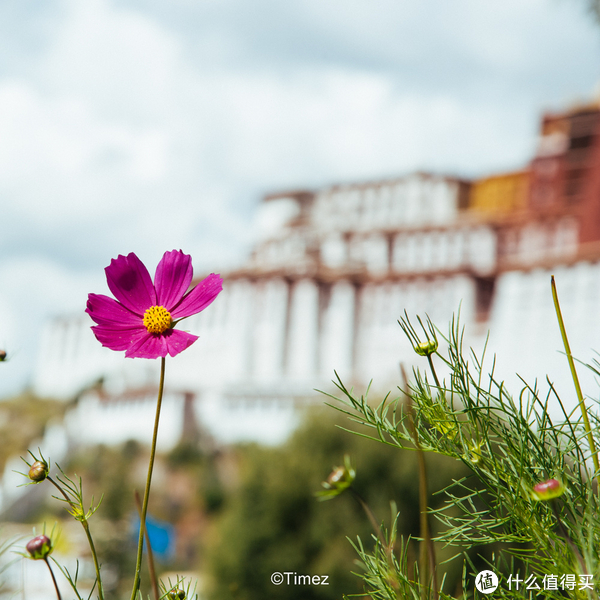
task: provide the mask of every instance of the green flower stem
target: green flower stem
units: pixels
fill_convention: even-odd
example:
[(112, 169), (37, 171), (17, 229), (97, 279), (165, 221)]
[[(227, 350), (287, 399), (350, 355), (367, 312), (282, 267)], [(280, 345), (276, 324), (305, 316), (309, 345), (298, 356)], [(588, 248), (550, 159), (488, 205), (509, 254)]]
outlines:
[[(85, 517), (82, 510), (81, 516), (79, 519), (86, 534), (94, 563), (98, 588), (98, 594), (99, 600), (104, 600), (103, 588), (100, 571), (100, 567), (97, 554), (87, 519)], [(47, 476), (47, 480), (55, 486), (61, 493), (69, 505), (75, 509), (75, 506), (63, 489), (49, 476)]]
[[(412, 397), (408, 388), (408, 378), (403, 364), (401, 362), (400, 367), (406, 390), (408, 420), (417, 455), (419, 472), (419, 494), (420, 516), (420, 534), (423, 541), (420, 544), (420, 565), (423, 570), (421, 575), (423, 584), (428, 585), (430, 569), (432, 576), (432, 582), (435, 600), (439, 599), (436, 561), (434, 544), (430, 534), (428, 519), (428, 504), (427, 473), (424, 453), (419, 441), (419, 436), (414, 421), (414, 412), (412, 402)], [(430, 354), (428, 358), (436, 382), (439, 388), (439, 382), (436, 375)], [(421, 588), (421, 597), (425, 598), (426, 587)]]
[(47, 557), (43, 559), (47, 566), (50, 572), (51, 576), (54, 586), (58, 599), (58, 600), (62, 600), (60, 592), (58, 587), (57, 582), (49, 562)]
[(351, 486), (348, 489), (350, 490), (354, 497), (363, 509), (369, 520), (379, 540), (382, 544), (389, 552), (391, 551), (381, 533), (381, 529), (376, 520), (374, 516), (372, 511), (369, 506), (359, 493)]
[(423, 541), (421, 544), (421, 562), (424, 566), (423, 581), (427, 584), (431, 572), (432, 581), (434, 590), (434, 598), (438, 598), (436, 565), (435, 552), (429, 528), (428, 517), (428, 509), (427, 500), (428, 496), (427, 483), (427, 473), (424, 453), (419, 443), (418, 436), (412, 417), (412, 406), (410, 420), (415, 435), (414, 439), (417, 453), (419, 472), (419, 493), (420, 515), (420, 531)]
[(150, 490), (152, 474), (156, 451), (156, 447), (160, 414), (164, 386), (165, 368), (165, 358), (161, 357), (161, 370), (158, 395), (155, 419), (151, 451), (145, 490), (140, 520), (140, 530), (137, 555), (136, 568), (131, 600), (135, 600), (136, 595), (140, 587), (141, 568), (146, 517)]
[[(155, 600), (160, 600), (159, 588), (154, 563), (153, 553), (147, 529), (144, 531), (148, 557), (148, 564), (154, 597)], [(142, 502), (139, 493), (136, 488), (134, 495), (139, 515), (141, 521), (142, 507)]]
[(598, 457), (598, 452), (594, 440), (586, 407), (580, 385), (573, 358), (571, 352), (563, 319), (558, 299), (554, 276), (551, 276), (551, 286), (554, 304), (561, 334), (577, 395), (580, 409), (582, 414), (592, 457), (597, 480), (599, 485), (598, 490), (600, 494), (600, 465)]
[(428, 354), (427, 357), (431, 371), (432, 373), (438, 389), (441, 389), (440, 383), (435, 370), (431, 354)]
[(101, 579), (100, 571), (100, 567), (94, 543), (91, 534), (87, 520), (84, 517), (81, 522), (86, 534), (93, 558), (97, 581), (98, 583), (98, 592), (99, 600), (103, 600), (104, 597), (103, 592), (103, 587)]
[(587, 566), (581, 554), (564, 526), (558, 510), (556, 498), (551, 501), (552, 508), (556, 518), (561, 532), (566, 541), (580, 565), (581, 571), (582, 574), (588, 573)]

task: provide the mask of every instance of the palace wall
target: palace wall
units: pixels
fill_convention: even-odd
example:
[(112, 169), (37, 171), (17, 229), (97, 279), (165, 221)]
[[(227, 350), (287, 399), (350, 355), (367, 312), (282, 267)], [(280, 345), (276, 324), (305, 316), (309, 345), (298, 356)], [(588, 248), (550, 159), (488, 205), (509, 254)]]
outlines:
[[(489, 329), (488, 356), (498, 353), (496, 373), (518, 391), (522, 385), (515, 372), (532, 382), (550, 372), (571, 405), (573, 394), (550, 296), (550, 273), (555, 275), (574, 353), (585, 362), (593, 359), (591, 348), (600, 343), (600, 225), (596, 215), (600, 214), (600, 109), (588, 106), (562, 114), (543, 117), (539, 150), (526, 169), (471, 181), (423, 173), (392, 179), (270, 194), (259, 205), (256, 222), (257, 239), (248, 261), (240, 269), (224, 274), (224, 291), (206, 311), (187, 320), (184, 326), (201, 337), (196, 344), (167, 364), (169, 393), (191, 398), (196, 420), (221, 441), (253, 439), (275, 444), (285, 438), (298, 420), (301, 408), (322, 400), (313, 389), (331, 390), (335, 370), (347, 384), (363, 390), (372, 378), (374, 395), (398, 386), (400, 361), (409, 368), (419, 360), (396, 323), (405, 310), (410, 317), (428, 314), (444, 333), (458, 309), (465, 328), (465, 344), (481, 352)], [(37, 393), (89, 402), (99, 422), (134, 420), (134, 412), (154, 400), (142, 401), (136, 392), (157, 385), (156, 361), (131, 360), (100, 346), (90, 330), (91, 321), (84, 315), (51, 321), (44, 332), (35, 382)], [(596, 398), (597, 388), (590, 371), (581, 374), (587, 390)], [(181, 436), (186, 420), (173, 417), (172, 440)]]

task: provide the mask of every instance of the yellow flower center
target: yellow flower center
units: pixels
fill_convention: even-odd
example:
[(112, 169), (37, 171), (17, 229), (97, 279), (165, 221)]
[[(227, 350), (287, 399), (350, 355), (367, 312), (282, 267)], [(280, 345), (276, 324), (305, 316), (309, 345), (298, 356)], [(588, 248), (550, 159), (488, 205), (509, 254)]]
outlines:
[(162, 306), (152, 306), (146, 310), (143, 319), (143, 323), (149, 333), (155, 333), (159, 334), (170, 328), (173, 321), (170, 313)]

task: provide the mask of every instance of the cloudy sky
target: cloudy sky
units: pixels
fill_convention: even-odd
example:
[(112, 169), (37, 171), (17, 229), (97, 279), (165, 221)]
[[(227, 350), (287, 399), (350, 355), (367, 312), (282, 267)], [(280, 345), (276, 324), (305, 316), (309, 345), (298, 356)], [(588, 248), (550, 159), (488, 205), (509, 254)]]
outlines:
[(0, 396), (16, 391), (29, 381), (35, 364), (39, 329), (50, 316), (82, 311), (88, 291), (105, 292), (103, 269), (116, 254), (134, 251), (153, 269), (165, 249), (181, 248), (192, 255), (197, 272), (222, 269), (242, 261), (252, 239), (252, 213), (263, 192), (401, 174), (417, 169), (471, 176), (522, 166), (532, 154), (540, 113), (592, 97), (600, 80), (600, 29), (586, 12), (582, 0), (236, 0), (21, 0), (0, 2), (0, 344), (13, 357), (0, 371)]

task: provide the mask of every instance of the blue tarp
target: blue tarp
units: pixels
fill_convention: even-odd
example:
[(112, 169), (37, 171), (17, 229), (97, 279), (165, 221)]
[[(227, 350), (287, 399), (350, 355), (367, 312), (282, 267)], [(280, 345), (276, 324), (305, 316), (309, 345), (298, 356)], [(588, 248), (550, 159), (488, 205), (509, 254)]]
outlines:
[[(163, 560), (170, 558), (173, 554), (175, 545), (175, 530), (174, 526), (166, 522), (156, 519), (149, 515), (146, 516), (146, 526), (150, 540), (152, 550), (156, 558)], [(140, 524), (139, 516), (137, 514), (133, 517), (132, 530), (132, 534), (137, 544), (139, 538)]]

